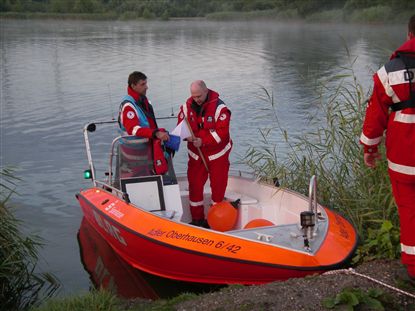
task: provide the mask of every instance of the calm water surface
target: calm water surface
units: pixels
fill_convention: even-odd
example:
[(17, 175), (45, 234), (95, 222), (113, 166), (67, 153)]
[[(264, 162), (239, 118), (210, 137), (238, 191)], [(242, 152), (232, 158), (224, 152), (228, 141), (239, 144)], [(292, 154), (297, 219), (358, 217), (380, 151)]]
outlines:
[[(259, 98), (264, 87), (275, 95), (282, 125), (291, 134), (298, 134), (310, 127), (305, 121), (316, 105), (314, 89), (315, 82), (342, 72), (349, 62), (345, 44), (353, 57), (358, 57), (354, 68), (363, 85), (368, 88), (371, 82), (371, 75), (405, 39), (405, 25), (389, 26), (314, 25), (241, 22), (170, 21), (166, 22), (114, 22), (1, 20), (1, 166), (12, 165), (18, 167), (17, 174), (23, 180), (18, 187), (19, 196), (15, 196), (12, 201), (18, 208), (16, 214), (25, 221), (25, 230), (39, 234), (47, 243), (41, 252), (42, 260), (41, 268), (56, 274), (62, 283), (62, 296), (88, 290), (90, 283), (88, 275), (82, 267), (76, 235), (81, 224), (82, 214), (74, 193), (90, 185), (82, 179), (82, 172), (87, 166), (82, 133), (83, 125), (92, 120), (107, 120), (116, 115), (120, 98), (124, 95), (128, 73), (139, 69), (147, 74), (150, 88), (148, 94), (159, 117), (175, 113), (188, 96), (189, 83), (196, 79), (204, 79), (210, 88), (217, 90), (232, 111), (232, 134), (235, 144), (231, 159), (233, 163), (259, 138), (258, 128), (263, 125), (253, 118), (263, 104)], [(185, 153), (182, 149), (175, 157), (176, 171), (185, 170)], [(172, 130), (174, 120), (161, 120), (160, 125)], [(276, 149), (283, 157), (284, 147)], [(274, 137), (277, 144), (282, 138)]]

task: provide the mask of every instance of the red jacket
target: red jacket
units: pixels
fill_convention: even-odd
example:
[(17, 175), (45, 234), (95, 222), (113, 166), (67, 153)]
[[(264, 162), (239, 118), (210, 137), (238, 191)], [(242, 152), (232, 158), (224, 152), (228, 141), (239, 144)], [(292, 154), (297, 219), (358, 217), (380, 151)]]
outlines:
[[(225, 155), (232, 147), (232, 143), (229, 132), (231, 112), (219, 98), (219, 94), (209, 89), (206, 102), (200, 107), (198, 107), (191, 97), (187, 100), (185, 104), (181, 106), (178, 118), (178, 124), (182, 121), (186, 115), (195, 136), (202, 139), (202, 145), (200, 148), (207, 161), (211, 161)], [(197, 161), (199, 158), (199, 154), (197, 148), (189, 141), (188, 146), (189, 155)]]
[[(391, 177), (403, 181), (415, 182), (415, 108), (405, 108), (399, 111), (391, 111), (390, 106), (396, 103), (410, 99), (409, 80), (404, 78), (407, 76), (404, 62), (397, 56), (397, 52), (408, 52), (415, 53), (415, 38), (407, 41), (398, 49), (392, 55), (390, 61), (377, 71), (374, 77), (374, 89), (367, 108), (360, 141), (364, 145), (365, 153), (370, 153), (377, 152), (377, 147), (381, 141), (386, 129), (386, 138), (385, 143), (386, 147), (389, 171)], [(415, 93), (415, 79), (412, 79), (412, 89)], [(415, 68), (410, 68), (413, 74), (415, 72)]]

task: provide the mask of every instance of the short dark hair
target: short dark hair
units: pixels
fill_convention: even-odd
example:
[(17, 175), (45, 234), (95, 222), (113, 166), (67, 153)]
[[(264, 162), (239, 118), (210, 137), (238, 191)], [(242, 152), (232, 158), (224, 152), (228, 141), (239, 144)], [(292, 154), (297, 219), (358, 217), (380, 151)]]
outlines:
[(410, 19), (408, 25), (408, 32), (411, 32), (415, 37), (415, 15), (413, 15)]
[(141, 80), (147, 80), (147, 78), (145, 74), (141, 72), (135, 71), (131, 73), (128, 78), (128, 84), (131, 88), (131, 86), (136, 84)]

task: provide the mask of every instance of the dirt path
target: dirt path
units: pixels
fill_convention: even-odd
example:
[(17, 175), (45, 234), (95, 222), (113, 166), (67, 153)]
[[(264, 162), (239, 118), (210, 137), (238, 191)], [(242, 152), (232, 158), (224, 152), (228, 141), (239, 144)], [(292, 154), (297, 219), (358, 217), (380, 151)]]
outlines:
[[(398, 293), (364, 278), (347, 274), (315, 276), (301, 279), (293, 279), (283, 282), (276, 282), (259, 286), (230, 286), (219, 291), (202, 295), (193, 300), (182, 302), (174, 307), (178, 310), (195, 310), (199, 311), (226, 310), (302, 310), (327, 310), (321, 304), (324, 298), (335, 296), (345, 288), (359, 288), (366, 291), (371, 288), (378, 288), (383, 291), (382, 304), (386, 310), (415, 310), (415, 299)], [(395, 271), (400, 268), (399, 260), (393, 261), (376, 261), (364, 264), (356, 268), (356, 272), (369, 276), (393, 286), (398, 286), (402, 289), (415, 295), (415, 287), (396, 278)], [(366, 305), (354, 310), (371, 310)]]

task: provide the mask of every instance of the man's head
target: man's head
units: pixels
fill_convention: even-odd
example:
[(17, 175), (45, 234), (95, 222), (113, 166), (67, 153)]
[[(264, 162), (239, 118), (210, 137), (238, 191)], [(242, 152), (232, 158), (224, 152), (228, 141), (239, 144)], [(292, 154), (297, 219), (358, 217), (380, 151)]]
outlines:
[(146, 92), (148, 88), (147, 83), (147, 78), (145, 74), (141, 72), (135, 71), (129, 75), (128, 82), (129, 87), (133, 89), (136, 92), (142, 95), (146, 95)]
[(407, 39), (409, 40), (415, 38), (415, 15), (413, 15), (410, 19), (408, 25), (408, 30)]
[(201, 105), (206, 101), (208, 93), (208, 89), (204, 81), (200, 80), (195, 80), (197, 81), (192, 82), (190, 86), (190, 90), (191, 96), (195, 102), (199, 105)]

